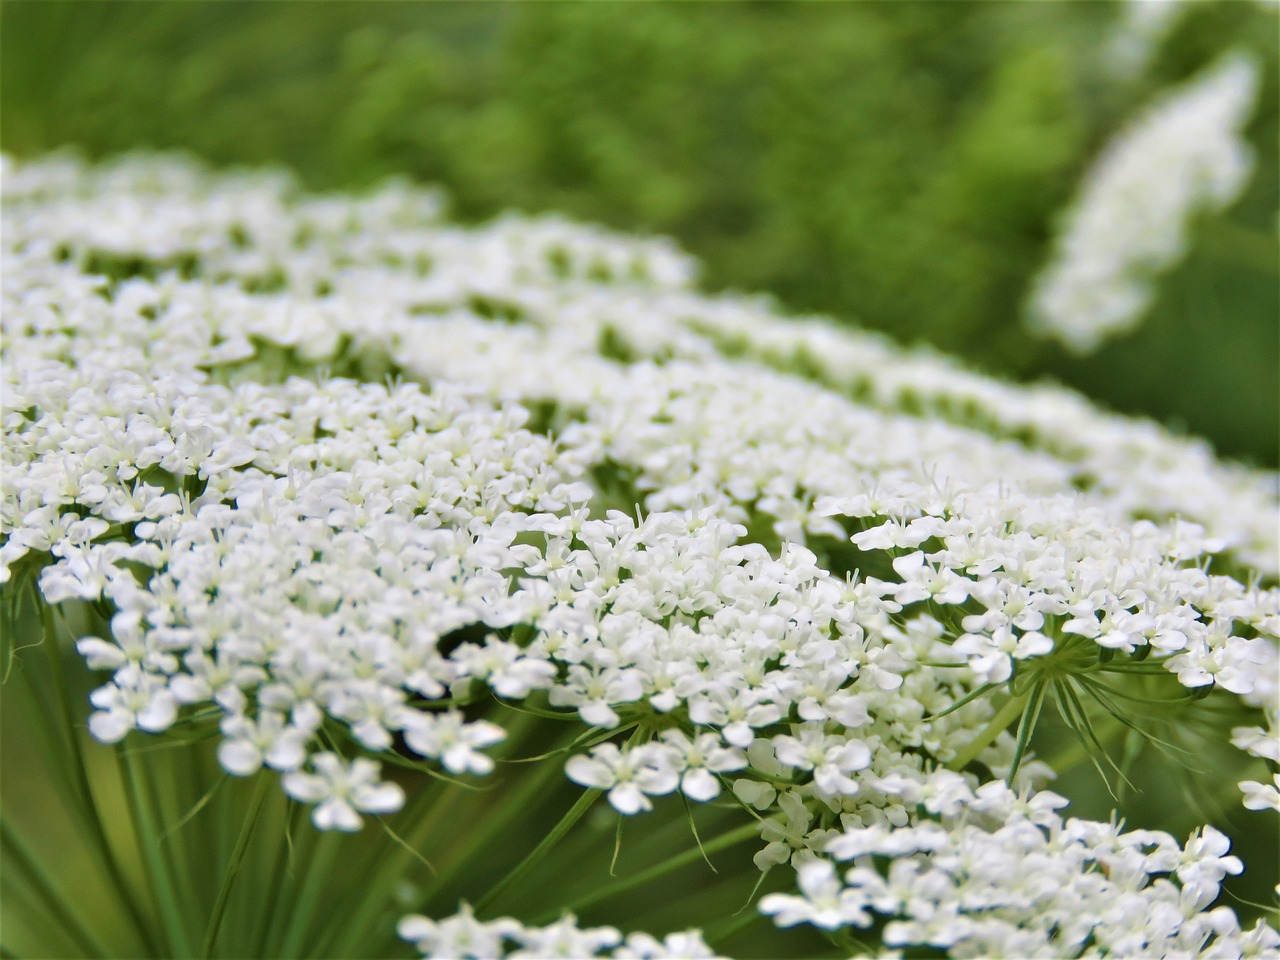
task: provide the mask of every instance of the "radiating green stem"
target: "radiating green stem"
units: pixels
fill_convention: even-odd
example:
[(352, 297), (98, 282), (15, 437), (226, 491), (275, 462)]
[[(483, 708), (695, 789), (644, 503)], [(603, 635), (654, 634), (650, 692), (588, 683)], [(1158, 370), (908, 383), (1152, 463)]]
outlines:
[(112, 885), (140, 937), (154, 956), (160, 953), (151, 928), (137, 902), (132, 886), (126, 879), (109, 841), (90, 781), (64, 673), (52, 607), (37, 596), (34, 603), (40, 610), (44, 646), (49, 660), (55, 694), (65, 727), (66, 738), (70, 751), (69, 771), (71, 775), (78, 816), (89, 835)]
[(176, 957), (193, 957), (193, 949), (188, 937), (188, 930), (178, 903), (176, 881), (160, 848), (161, 832), (155, 811), (145, 790), (138, 760), (123, 748), (117, 752), (123, 763), (125, 787), (151, 889), (160, 912), (171, 954)]
[(1015, 749), (1006, 781), (1008, 785), (1012, 786), (1023, 757), (1038, 720), (1039, 714), (1043, 704), (1047, 687), (1047, 681), (1041, 678), (1033, 687), (1028, 699), (1024, 704), (1017, 732)]
[(749, 905), (742, 909), (740, 914), (730, 918), (718, 927), (714, 927), (706, 932), (705, 942), (715, 950), (717, 944), (722, 943), (752, 924), (763, 920), (763, 915)]
[(585, 791), (541, 842), (518, 864), (480, 899), (475, 906), (476, 915), (484, 913), (511, 886), (522, 877), (550, 852), (605, 791), (597, 789), (590, 789)]
[(275, 848), (265, 888), (267, 892), (260, 905), (254, 931), (254, 936), (248, 940), (254, 947), (254, 956), (267, 956), (266, 946), (271, 924), (283, 886), (291, 848), (285, 832), (291, 829), (292, 815), (292, 801), (286, 800), (279, 821), (279, 832), (271, 835)]
[(663, 876), (688, 864), (702, 859), (704, 853), (707, 855), (759, 836), (760, 825), (753, 821), (732, 829), (704, 843), (700, 848), (696, 845), (659, 863), (616, 882), (599, 887), (590, 893), (573, 901), (565, 907), (550, 911), (534, 922), (540, 924), (556, 921), (564, 910), (575, 913), (600, 901), (608, 899)]
[(238, 837), (214, 905), (204, 941), (203, 956), (207, 958), (213, 956), (213, 951), (235, 878), (242, 865), (247, 848), (269, 790), (270, 779), (264, 771), (257, 774), (257, 780), (249, 810)]
[[(1089, 756), (1085, 743), (1078, 738), (1045, 762), (1059, 775), (1069, 771)], [(1099, 735), (1100, 741), (1105, 744), (1112, 743), (1120, 735), (1126, 732), (1127, 728), (1115, 721), (1108, 715), (1103, 715), (1099, 720), (1097, 727), (1107, 726), (1107, 730)]]
[(324, 887), (334, 880), (329, 870), (343, 838), (332, 832), (324, 832), (319, 838), (309, 863), (301, 861), (297, 867), (306, 873), (301, 891), (290, 909), (290, 919), (281, 947), (271, 955), (286, 958), (299, 956), (304, 938), (310, 925), (314, 924), (328, 913), (319, 902)]
[(0, 817), (0, 835), (5, 853), (6, 870), (19, 870), (24, 874), (32, 892), (41, 899), (62, 930), (66, 932), (88, 956), (110, 957), (115, 953), (99, 940), (88, 925), (83, 922), (72, 907), (73, 901), (61, 892), (55, 879), (48, 875), (38, 857), (33, 854), (13, 828), (7, 818)]
[(987, 726), (946, 765), (948, 770), (961, 771), (1000, 736), (1022, 713), (1028, 694), (1023, 694), (1011, 698), (1004, 706), (999, 709)]

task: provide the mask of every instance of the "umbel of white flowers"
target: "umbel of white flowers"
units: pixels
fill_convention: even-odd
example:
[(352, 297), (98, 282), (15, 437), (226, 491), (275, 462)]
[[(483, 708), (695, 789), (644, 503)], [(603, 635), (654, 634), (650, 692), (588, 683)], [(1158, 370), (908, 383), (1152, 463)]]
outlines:
[[(1228, 734), (1237, 747), (1275, 761), (1280, 590), (1257, 586), (1277, 576), (1276, 477), (1216, 461), (1205, 445), (1099, 411), (1065, 390), (1006, 386), (867, 335), (778, 318), (763, 300), (696, 293), (693, 264), (664, 241), (630, 239), (552, 219), (505, 218), (472, 230), (447, 224), (437, 195), (396, 184), (363, 197), (302, 197), (282, 175), (216, 175), (173, 157), (133, 158), (95, 169), (64, 158), (4, 166), (3, 577), (35, 580), (46, 602), (106, 601), (111, 635), (78, 642), (89, 669), (105, 672), (89, 724), (100, 741), (166, 729), (199, 706), (221, 711), (221, 765), (238, 777), (271, 768), (322, 829), (348, 830), (405, 802), (378, 763), (394, 745), (453, 774), (487, 775), (504, 728), (457, 709), (477, 689), (558, 712), (600, 735), (566, 761), (565, 775), (634, 815), (679, 792), (693, 802), (731, 798), (759, 818), (758, 867), (793, 866), (798, 887), (761, 903), (778, 924), (863, 929), (882, 917), (885, 946), (933, 945), (957, 955), (1253, 955), (1280, 942), (1265, 923), (1243, 931), (1229, 907), (1214, 906), (1222, 879), (1243, 866), (1211, 826), (1182, 845), (1166, 834), (1062, 817), (1062, 799), (1040, 788), (1053, 771), (1007, 728), (1053, 694), (1094, 695), (1137, 674), (1249, 705), (1257, 722)], [(428, 956), (709, 956), (696, 932), (665, 937), (476, 918), (465, 904), (453, 918), (406, 917), (399, 930)], [(1280, 807), (1275, 785), (1243, 783), (1247, 807)], [(1210, 558), (1252, 580), (1209, 571)]]
[[(1240, 195), (1253, 168), (1252, 150), (1241, 134), (1253, 108), (1258, 82), (1258, 65), (1241, 53), (1227, 56), (1155, 102), (1107, 145), (1088, 174), (1062, 225), (1054, 256), (1034, 284), (1026, 317), (1032, 332), (1059, 340), (1076, 354), (1090, 354), (1104, 341), (1136, 327), (1153, 296), (1153, 281), (1185, 253), (1191, 221), (1199, 214), (1224, 209)], [(1144, 3), (1131, 5), (1146, 10), (1173, 10), (1169, 5)]]

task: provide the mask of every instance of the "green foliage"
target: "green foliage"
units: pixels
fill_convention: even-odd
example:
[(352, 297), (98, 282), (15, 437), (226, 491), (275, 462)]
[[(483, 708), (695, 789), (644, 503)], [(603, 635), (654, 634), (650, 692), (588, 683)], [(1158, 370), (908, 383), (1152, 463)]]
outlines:
[[(1127, 82), (1106, 74), (1102, 53), (1118, 19), (1113, 5), (1072, 3), (661, 4), (185, 3), (8, 2), (3, 6), (3, 146), (22, 155), (73, 143), (95, 156), (141, 147), (186, 147), (217, 163), (286, 163), (311, 187), (351, 187), (402, 174), (444, 184), (462, 218), (483, 219), (506, 209), (553, 210), (622, 228), (671, 234), (706, 263), (709, 286), (771, 291), (792, 310), (813, 310), (956, 353), (987, 369), (1025, 378), (1051, 374), (1120, 409), (1146, 413), (1209, 436), (1223, 452), (1274, 465), (1280, 435), (1277, 273), (1276, 30), (1256, 4), (1193, 4), (1146, 74)], [(1150, 95), (1241, 43), (1263, 59), (1264, 86), (1251, 132), (1259, 170), (1244, 201), (1199, 229), (1191, 258), (1162, 287), (1162, 295), (1140, 331), (1082, 362), (1031, 339), (1018, 324), (1029, 280), (1046, 258), (1057, 215), (1103, 142)]]

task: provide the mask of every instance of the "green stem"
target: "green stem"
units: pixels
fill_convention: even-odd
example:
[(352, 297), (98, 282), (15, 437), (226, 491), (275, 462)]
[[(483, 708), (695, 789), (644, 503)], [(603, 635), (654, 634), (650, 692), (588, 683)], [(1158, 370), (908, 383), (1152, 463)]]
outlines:
[[(601, 887), (571, 902), (565, 909), (573, 913), (578, 913), (584, 908), (613, 897), (664, 875), (702, 858), (704, 852), (710, 854), (759, 836), (759, 825), (753, 821), (730, 830), (703, 844), (700, 848), (696, 846), (673, 856), (662, 862), (632, 875), (618, 882)], [(535, 922), (539, 924), (554, 922), (564, 910), (558, 909), (548, 913)]]
[(132, 885), (126, 881), (123, 871), (108, 839), (104, 824), (88, 776), (87, 767), (69, 694), (53, 619), (53, 608), (38, 596), (33, 599), (40, 612), (44, 644), (48, 656), (55, 695), (62, 717), (70, 753), (69, 767), (78, 816), (89, 835), (113, 887), (130, 918), (139, 936), (152, 954), (159, 955), (158, 945), (153, 937), (151, 928), (138, 904)]
[(331, 831), (325, 831), (320, 836), (309, 863), (298, 863), (298, 869), (305, 871), (306, 875), (301, 891), (291, 909), (291, 915), (282, 946), (270, 955), (285, 958), (298, 956), (308, 925), (315, 923), (328, 912), (321, 909), (317, 901), (323, 888), (332, 884), (333, 878), (330, 873), (332, 862), (338, 851), (343, 838)]
[(480, 899), (475, 906), (476, 915), (484, 913), (500, 896), (550, 852), (605, 791), (598, 789), (587, 789), (541, 842), (518, 864)]
[(253, 955), (267, 956), (266, 945), (272, 922), (284, 883), (290, 848), (286, 833), (291, 827), (293, 810), (291, 801), (286, 798), (278, 824), (273, 821), (269, 828), (276, 846), (265, 888), (266, 892), (259, 907), (253, 937), (250, 941), (254, 946)]
[(1015, 749), (1006, 783), (1012, 786), (1032, 733), (1036, 726), (1045, 695), (1047, 681), (1041, 678), (1034, 686), (1023, 708), (1017, 732)]
[(302, 884), (312, 876), (312, 860), (322, 840), (329, 835), (313, 828), (305, 805), (289, 800), (285, 804), (285, 817), (282, 822), (283, 842), (278, 851), (284, 855), (284, 869), (279, 889), (273, 892), (271, 909), (266, 918), (258, 956), (278, 958), (282, 956), (281, 945), (291, 926), (297, 919), (297, 905)]
[(85, 951), (85, 956), (111, 957), (116, 952), (106, 947), (72, 909), (72, 899), (65, 896), (58, 887), (56, 880), (49, 876), (38, 859), (30, 850), (15, 831), (7, 818), (0, 818), (0, 837), (6, 850), (7, 869), (18, 869), (25, 874), (31, 891), (44, 901), (46, 907), (62, 929), (75, 941), (78, 948)]
[(241, 868), (247, 848), (269, 790), (269, 778), (264, 772), (259, 771), (249, 812), (242, 826), (214, 905), (204, 941), (203, 956), (211, 958), (235, 878)]
[(990, 745), (1021, 715), (1028, 693), (1011, 698), (1004, 706), (1000, 708), (985, 728), (946, 765), (947, 769), (954, 771), (962, 770)]
[[(1046, 762), (1059, 776), (1072, 768), (1090, 756), (1083, 741), (1077, 738), (1071, 741), (1070, 745), (1060, 751)], [(1116, 722), (1109, 715), (1104, 715), (1099, 719), (1098, 727), (1106, 725), (1110, 728), (1098, 737), (1104, 745), (1112, 743), (1121, 734), (1125, 732), (1127, 728)]]
[(117, 753), (123, 763), (125, 789), (142, 853), (149, 884), (159, 909), (171, 953), (177, 957), (191, 957), (193, 953), (176, 895), (176, 882), (159, 846), (161, 834), (155, 811), (150, 802), (143, 784), (137, 760), (126, 750), (120, 749)]
[[(377, 921), (394, 887), (404, 879), (404, 866), (410, 855), (404, 850), (398, 847), (387, 854), (370, 860), (355, 889), (358, 902), (350, 905), (349, 910), (333, 918), (316, 943), (317, 952), (338, 956), (348, 956), (367, 940), (366, 928)], [(440, 804), (423, 815), (427, 799), (433, 795), (435, 784), (428, 784), (400, 814), (399, 819), (409, 822), (415, 832), (433, 826)], [(461, 786), (437, 780), (442, 795), (462, 791)], [(412, 846), (412, 838), (405, 839)], [(336, 949), (332, 946), (337, 939)]]
[(714, 949), (716, 944), (721, 944), (750, 925), (763, 919), (763, 915), (746, 904), (741, 911), (741, 915), (731, 918), (713, 932), (707, 931), (705, 942)]

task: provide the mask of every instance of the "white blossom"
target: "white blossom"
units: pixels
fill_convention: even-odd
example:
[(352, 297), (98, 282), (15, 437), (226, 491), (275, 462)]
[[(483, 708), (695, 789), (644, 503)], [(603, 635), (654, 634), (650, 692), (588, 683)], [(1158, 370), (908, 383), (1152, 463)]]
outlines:
[[(1232, 54), (1150, 106), (1107, 145), (1088, 175), (1059, 235), (1055, 257), (1037, 280), (1027, 314), (1032, 331), (1059, 339), (1075, 353), (1090, 354), (1103, 341), (1136, 326), (1152, 297), (1154, 279), (1184, 254), (1191, 217), (1202, 211), (1223, 209), (1238, 197), (1252, 171), (1252, 152), (1240, 133), (1251, 111), (1258, 82), (1258, 66), (1243, 54)], [(1129, 8), (1174, 14), (1181, 3), (1147, 2), (1129, 4)]]

